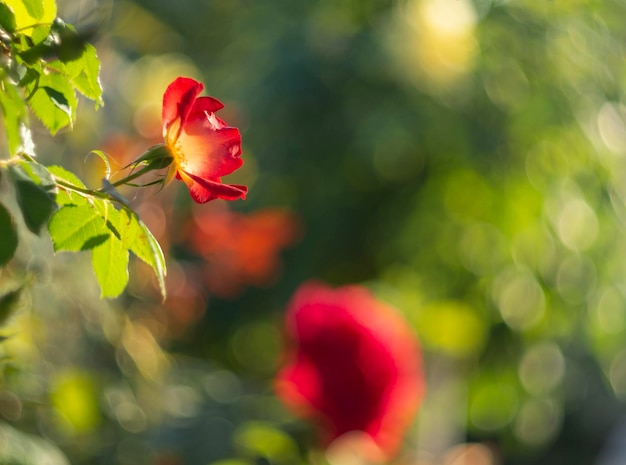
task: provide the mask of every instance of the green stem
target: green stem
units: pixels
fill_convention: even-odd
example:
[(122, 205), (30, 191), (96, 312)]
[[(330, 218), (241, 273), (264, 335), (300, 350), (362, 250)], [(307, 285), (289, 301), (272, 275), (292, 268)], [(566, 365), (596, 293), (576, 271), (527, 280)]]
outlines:
[(106, 199), (111, 199), (111, 196), (105, 193), (100, 191), (95, 191), (88, 189), (79, 187), (65, 181), (53, 175), (55, 182), (55, 184), (60, 187), (69, 190), (85, 195), (90, 196)]
[(111, 183), (113, 187), (118, 187), (118, 186), (126, 184), (131, 181), (137, 178), (146, 173), (146, 172), (152, 170), (150, 169), (146, 169), (144, 168), (129, 175), (122, 179), (115, 182)]

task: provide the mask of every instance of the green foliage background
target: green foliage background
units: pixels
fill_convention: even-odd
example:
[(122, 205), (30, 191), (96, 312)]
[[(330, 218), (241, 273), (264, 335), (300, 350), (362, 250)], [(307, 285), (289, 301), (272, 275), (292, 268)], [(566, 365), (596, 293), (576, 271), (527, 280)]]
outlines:
[[(208, 297), (202, 319), (182, 333), (171, 337), (152, 314), (160, 299), (148, 297), (131, 261), (129, 292), (116, 301), (101, 301), (89, 264), (80, 256), (51, 255), (52, 246), (27, 236), (12, 269), (0, 275), (5, 292), (0, 305), (19, 296), (20, 336), (7, 341), (0, 410), (10, 436), (16, 428), (57, 444), (72, 463), (143, 464), (159, 463), (204, 464), (234, 458), (248, 464), (262, 457), (278, 465), (304, 462), (314, 442), (308, 428), (282, 411), (270, 388), (280, 349), (280, 317), (291, 292), (303, 281), (314, 277), (333, 284), (362, 283), (402, 311), (418, 333), (424, 350), (430, 392), (404, 449), (436, 463), (451, 446), (468, 440), (489, 444), (501, 464), (601, 464), (626, 408), (626, 252), (624, 238), (626, 186), (626, 112), (624, 105), (624, 3), (619, 1), (438, 1), (429, 9), (418, 1), (342, 0), (244, 2), (143, 0), (102, 3), (61, 3), (60, 13), (78, 27), (99, 29), (95, 45), (101, 59), (105, 106), (97, 112), (82, 104), (72, 132), (60, 132), (54, 140), (37, 133), (38, 152), (47, 164), (66, 164), (88, 178), (96, 161), (83, 155), (104, 145), (115, 132), (139, 131), (136, 114), (143, 108), (141, 85), (154, 87), (158, 99), (169, 76), (190, 73), (203, 80), (209, 93), (226, 102), (225, 118), (242, 129), (245, 168), (228, 180), (250, 185), (249, 199), (231, 206), (244, 214), (276, 205), (296, 212), (304, 229), (300, 241), (282, 254), (282, 274), (272, 286), (247, 288), (235, 298)], [(164, 203), (170, 227), (167, 233), (169, 269), (192, 269), (196, 259), (176, 231), (194, 211), (183, 187), (139, 194), (130, 201)], [(0, 259), (13, 237), (0, 242)], [(0, 207), (0, 227), (11, 220)], [(23, 292), (21, 273), (33, 280)]]

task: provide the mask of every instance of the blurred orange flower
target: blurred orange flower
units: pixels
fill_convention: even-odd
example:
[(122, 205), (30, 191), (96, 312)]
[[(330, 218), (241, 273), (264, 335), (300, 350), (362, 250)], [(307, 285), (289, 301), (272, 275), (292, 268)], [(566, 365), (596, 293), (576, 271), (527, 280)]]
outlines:
[(396, 453), (402, 441), (403, 434), (413, 420), (425, 391), (420, 349), (416, 338), (403, 319), (391, 308), (376, 300), (367, 289), (357, 286), (346, 286), (334, 290), (320, 283), (305, 283), (297, 291), (289, 303), (286, 316), (286, 330), (291, 342), (286, 354), (286, 364), (277, 376), (276, 387), (278, 396), (298, 415), (316, 422), (321, 432), (324, 445), (349, 437), (366, 438), (360, 451), (370, 460), (387, 460)]
[(174, 176), (186, 184), (193, 199), (200, 204), (219, 198), (229, 200), (244, 198), (247, 192), (247, 186), (222, 184), (220, 177), (231, 173), (242, 166), (241, 151), (241, 137), (238, 129), (229, 126), (214, 114), (225, 105), (211, 97), (198, 97), (204, 87), (202, 83), (189, 78), (179, 77), (170, 84), (164, 93), (162, 112), (163, 135), (167, 149), (173, 158), (173, 162), (168, 173), (168, 180)]
[(279, 252), (295, 242), (299, 236), (299, 226), (296, 216), (287, 210), (276, 208), (268, 208), (248, 214), (242, 214), (215, 207), (198, 211), (194, 215), (194, 225), (188, 233), (188, 239), (192, 248), (206, 260), (204, 267), (205, 284), (212, 294), (225, 298), (235, 297), (247, 285), (266, 286), (272, 283), (278, 274), (280, 267)]

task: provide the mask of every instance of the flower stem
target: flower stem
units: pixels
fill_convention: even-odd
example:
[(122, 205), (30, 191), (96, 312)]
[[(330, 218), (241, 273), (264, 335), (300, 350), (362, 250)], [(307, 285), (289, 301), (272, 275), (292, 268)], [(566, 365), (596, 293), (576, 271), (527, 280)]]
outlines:
[(118, 186), (126, 184), (131, 181), (137, 178), (149, 171), (144, 168), (129, 175), (122, 179), (112, 183), (110, 184), (114, 187), (118, 187)]
[(74, 185), (63, 180), (55, 176), (53, 176), (56, 185), (64, 189), (73, 191), (87, 196), (91, 196), (105, 199), (112, 198), (104, 192), (91, 190)]

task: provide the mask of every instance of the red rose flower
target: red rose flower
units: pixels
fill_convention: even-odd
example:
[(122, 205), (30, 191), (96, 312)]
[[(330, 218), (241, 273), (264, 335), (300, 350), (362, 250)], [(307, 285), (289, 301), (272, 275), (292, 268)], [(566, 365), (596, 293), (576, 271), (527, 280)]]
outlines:
[(221, 102), (211, 97), (197, 97), (203, 89), (203, 84), (189, 78), (179, 77), (170, 84), (164, 93), (162, 113), (163, 133), (165, 144), (173, 159), (168, 176), (168, 180), (175, 175), (177, 179), (182, 180), (187, 186), (193, 199), (200, 204), (217, 198), (232, 200), (245, 197), (247, 190), (246, 186), (222, 184), (220, 177), (231, 173), (242, 165), (241, 152), (241, 137), (238, 129), (229, 126), (214, 114), (224, 106)]
[(391, 308), (378, 301), (364, 287), (348, 286), (334, 290), (317, 283), (307, 283), (300, 287), (289, 304), (286, 319), (286, 330), (292, 346), (287, 351), (287, 362), (277, 377), (276, 388), (278, 396), (298, 415), (315, 421), (321, 432), (325, 446), (349, 432), (367, 436), (377, 448), (361, 451), (371, 459), (384, 460), (394, 455), (401, 443), (403, 434), (413, 420), (425, 391), (420, 351), (416, 338), (403, 319)]

